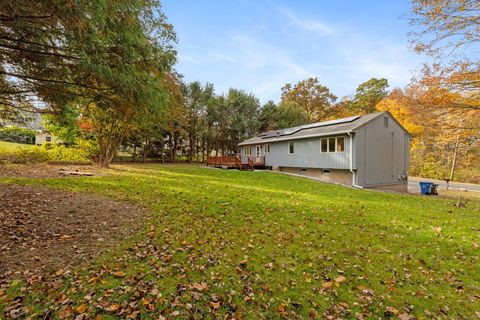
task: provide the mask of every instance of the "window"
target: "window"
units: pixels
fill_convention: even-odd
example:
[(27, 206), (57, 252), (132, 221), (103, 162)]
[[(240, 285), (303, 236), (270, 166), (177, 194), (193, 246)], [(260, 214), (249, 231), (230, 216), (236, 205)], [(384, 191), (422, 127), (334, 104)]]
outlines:
[(251, 155), (252, 153), (252, 147), (250, 146), (245, 146), (244, 149), (244, 155)]
[(260, 156), (260, 147), (258, 144), (256, 147), (256, 155), (257, 157)]
[(51, 142), (51, 136), (46, 136), (45, 140), (48, 142)]
[(328, 141), (328, 152), (335, 152), (336, 150), (335, 146), (336, 148), (335, 138), (329, 138)]
[(330, 174), (330, 169), (322, 169), (321, 172), (323, 174)]
[(328, 152), (328, 139), (321, 139), (321, 152)]
[(330, 138), (327, 138), (321, 139), (320, 143), (321, 145), (321, 152), (323, 153), (332, 152), (330, 153), (337, 152), (344, 152), (345, 150), (345, 138), (343, 137), (334, 137)]
[(389, 118), (388, 117), (384, 117), (384, 127), (387, 128), (388, 128), (389, 124)]
[(266, 155), (268, 153), (270, 153), (270, 146), (271, 145), (267, 144), (265, 146), (265, 151)]
[(336, 152), (344, 152), (345, 148), (345, 141), (344, 137), (337, 137), (336, 140)]
[(294, 152), (294, 142), (289, 142), (289, 146), (288, 144), (289, 149), (287, 150), (289, 150), (289, 154), (293, 154)]

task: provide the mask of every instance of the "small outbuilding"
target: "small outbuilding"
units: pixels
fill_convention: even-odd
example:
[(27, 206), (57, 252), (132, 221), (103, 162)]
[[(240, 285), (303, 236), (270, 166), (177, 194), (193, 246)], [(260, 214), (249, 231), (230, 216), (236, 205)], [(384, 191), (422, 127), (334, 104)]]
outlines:
[(242, 162), (250, 162), (261, 163), (274, 170), (316, 178), (323, 181), (356, 187), (380, 189), (407, 192), (407, 173), (409, 165), (411, 135), (407, 131), (390, 113), (384, 112), (369, 114), (316, 123), (290, 128), (262, 133), (239, 144)]
[(38, 146), (49, 143), (56, 144), (61, 144), (62, 142), (61, 140), (47, 131), (45, 130), (38, 130), (36, 131), (35, 140), (35, 144)]

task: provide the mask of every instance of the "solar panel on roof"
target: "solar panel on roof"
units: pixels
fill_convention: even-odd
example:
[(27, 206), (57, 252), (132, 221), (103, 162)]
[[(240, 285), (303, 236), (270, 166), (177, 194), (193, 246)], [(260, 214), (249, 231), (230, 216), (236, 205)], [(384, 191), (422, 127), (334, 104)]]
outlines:
[(265, 139), (275, 137), (277, 136), (277, 132), (270, 132), (265, 135), (261, 137), (263, 138), (261, 139)]
[(302, 126), (298, 126), (300, 127), (294, 127), (281, 130), (279, 135), (281, 136), (286, 135), (290, 135), (299, 131), (302, 130)]
[(291, 135), (305, 129), (309, 129), (339, 124), (352, 122), (361, 117), (359, 116), (353, 116), (351, 117), (345, 118), (315, 123), (304, 125), (302, 126), (289, 128), (277, 131), (278, 132), (272, 131), (274, 132), (267, 132), (264, 136), (264, 134), (257, 136), (263, 139), (272, 138), (278, 136), (282, 136)]
[(359, 116), (354, 116), (346, 118), (332, 120), (316, 123), (306, 125), (302, 126), (302, 129), (309, 129), (313, 128), (326, 126), (339, 124), (351, 122), (361, 117)]

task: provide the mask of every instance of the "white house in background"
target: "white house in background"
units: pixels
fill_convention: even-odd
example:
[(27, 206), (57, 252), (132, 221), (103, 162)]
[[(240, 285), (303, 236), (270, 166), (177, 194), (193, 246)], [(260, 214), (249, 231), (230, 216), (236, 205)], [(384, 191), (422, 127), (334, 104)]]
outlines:
[(389, 112), (380, 112), (371, 114), (315, 123), (297, 127), (265, 132), (239, 144), (243, 163), (251, 162), (259, 163), (278, 171), (313, 177), (323, 181), (364, 188), (373, 188), (407, 192), (407, 173), (409, 165), (411, 136)]
[(36, 131), (35, 140), (35, 144), (38, 146), (42, 145), (46, 143), (59, 144), (63, 143), (62, 142), (61, 140), (45, 130), (38, 130)]

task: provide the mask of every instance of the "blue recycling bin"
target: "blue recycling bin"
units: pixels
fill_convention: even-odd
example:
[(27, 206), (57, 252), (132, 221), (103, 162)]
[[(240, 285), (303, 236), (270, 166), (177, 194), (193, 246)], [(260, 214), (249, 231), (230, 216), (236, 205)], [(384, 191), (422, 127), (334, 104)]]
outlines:
[(433, 183), (427, 182), (419, 182), (421, 193), (423, 195), (430, 195), (431, 193), (431, 189), (433, 185)]

